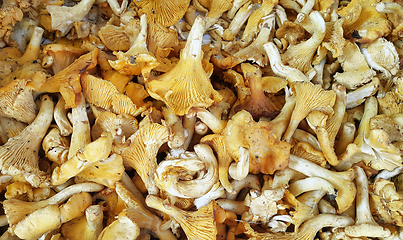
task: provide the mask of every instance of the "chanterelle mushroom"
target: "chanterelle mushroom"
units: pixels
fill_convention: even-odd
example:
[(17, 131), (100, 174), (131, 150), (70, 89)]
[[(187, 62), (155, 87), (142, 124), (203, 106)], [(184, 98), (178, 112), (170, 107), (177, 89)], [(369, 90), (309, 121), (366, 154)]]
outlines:
[(147, 195), (146, 202), (148, 206), (156, 209), (167, 214), (171, 217), (175, 219), (181, 226), (189, 240), (204, 239), (209, 239), (211, 240), (216, 239), (217, 229), (215, 222), (216, 207), (217, 209), (218, 205), (213, 201), (208, 205), (199, 209), (198, 211), (194, 212), (185, 211), (176, 207), (169, 203), (164, 201), (164, 200), (152, 195)]
[(202, 43), (202, 38), (204, 31), (205, 20), (199, 16), (195, 22), (189, 35), (185, 48), (182, 50), (180, 59), (173, 69), (166, 73), (155, 78), (156, 79), (151, 78), (146, 84), (148, 90), (151, 97), (159, 100), (163, 100), (177, 115), (182, 115), (187, 114), (191, 107), (209, 107), (212, 103), (221, 101), (222, 97), (212, 86), (209, 79), (202, 66), (202, 53), (201, 49)]
[(231, 120), (229, 120), (227, 125), (223, 132), (224, 136), (224, 140), (229, 154), (235, 161), (239, 161), (239, 148), (242, 147), (246, 148), (249, 152), (249, 171), (253, 173), (257, 173), (261, 172), (267, 174), (272, 174), (277, 170), (287, 167), (288, 163), (291, 145), (289, 143), (279, 140), (281, 136), (277, 136), (275, 127), (269, 122), (263, 121), (255, 122), (250, 114), (244, 110), (242, 110), (233, 116)]
[(41, 141), (45, 135), (50, 124), (53, 118), (53, 100), (48, 96), (46, 95), (42, 97), (41, 107), (37, 117), (34, 121), (17, 136), (8, 140), (7, 143), (0, 147), (0, 163), (2, 174), (18, 175), (22, 175), (34, 186), (38, 187), (42, 184), (49, 184), (46, 174), (40, 170), (38, 165), (39, 157), (38, 153), (41, 146)]
[[(205, 144), (199, 144), (194, 146), (195, 153), (189, 152), (181, 154), (178, 159), (170, 157), (161, 162), (157, 167), (155, 181), (158, 187), (170, 193), (171, 195), (184, 198), (198, 198), (203, 196), (212, 188), (214, 184), (218, 182), (218, 164), (213, 152), (209, 146)], [(193, 177), (197, 172), (198, 176), (194, 180)]]
[(94, 50), (84, 55), (83, 55), (66, 68), (59, 72), (51, 78), (44, 83), (39, 90), (39, 92), (60, 92), (64, 99), (66, 103), (66, 108), (70, 108), (75, 107), (79, 103), (80, 99), (76, 99), (78, 94), (81, 92), (80, 76), (87, 70), (96, 67), (99, 50), (96, 47)]
[(0, 116), (14, 118), (21, 122), (30, 123), (35, 119), (37, 110), (37, 106), (35, 104), (33, 96), (33, 88), (27, 86), (28, 80), (22, 79), (16, 79), (0, 89), (0, 96), (2, 100), (0, 104)]
[(369, 191), (368, 180), (363, 169), (357, 166), (355, 169), (357, 173), (356, 181), (357, 185), (356, 211), (356, 221), (355, 225), (351, 226), (347, 226), (344, 231), (348, 235), (354, 237), (360, 237), (364, 236), (369, 237), (387, 237), (390, 235), (390, 231), (386, 228), (384, 228), (376, 223), (371, 214), (369, 202)]
[(154, 180), (154, 176), (156, 169), (157, 165), (157, 161), (156, 157), (159, 149), (162, 145), (168, 141), (169, 135), (169, 131), (167, 127), (156, 123), (149, 123), (140, 127), (138, 131), (133, 134), (125, 143), (126, 147), (118, 150), (121, 154), (124, 160), (127, 164), (135, 169), (140, 176), (144, 183), (147, 189), (150, 194), (157, 194), (159, 189), (157, 188)]

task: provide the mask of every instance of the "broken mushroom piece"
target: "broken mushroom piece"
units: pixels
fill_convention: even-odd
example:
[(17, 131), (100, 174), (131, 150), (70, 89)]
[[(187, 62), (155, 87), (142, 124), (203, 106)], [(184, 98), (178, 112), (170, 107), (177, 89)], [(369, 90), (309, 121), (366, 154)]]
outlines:
[(98, 238), (96, 239), (101, 240), (121, 239), (130, 240), (135, 240), (140, 234), (140, 229), (137, 223), (128, 217), (126, 211), (122, 211), (117, 217), (117, 219), (109, 225), (103, 229)]
[(394, 183), (390, 181), (385, 179), (379, 178), (373, 183), (370, 196), (372, 201), (370, 202), (371, 206), (372, 213), (381, 221), (385, 223), (391, 223), (399, 226), (403, 226), (403, 219), (402, 214), (400, 210), (403, 205), (403, 198), (398, 192)]
[(44, 137), (53, 118), (53, 107), (54, 105), (52, 99), (46, 95), (42, 97), (40, 110), (37, 116), (33, 122), (15, 137), (8, 140), (4, 145), (0, 146), (0, 166), (3, 174), (9, 174), (14, 176), (21, 175), (33, 186), (38, 187), (43, 184), (47, 185), (49, 180), (45, 173), (39, 169), (39, 151), (41, 146), (41, 142)]
[(85, 0), (80, 2), (72, 7), (52, 5), (48, 5), (46, 8), (51, 16), (51, 23), (52, 29), (59, 32), (59, 37), (65, 36), (72, 28), (74, 23), (78, 22), (83, 20), (90, 10), (96, 0)]
[(269, 221), (273, 216), (277, 214), (280, 207), (278, 202), (284, 197), (285, 188), (281, 188), (277, 189), (273, 189), (265, 190), (263, 192), (253, 189), (249, 192), (244, 201), (245, 205), (249, 207), (249, 211), (245, 214), (242, 215), (242, 220), (246, 221), (255, 222), (262, 222), (264, 223)]
[(384, 38), (380, 38), (375, 41), (366, 45), (361, 46), (360, 48), (369, 66), (374, 69), (380, 71), (385, 74), (386, 77), (389, 78), (393, 76), (398, 72), (399, 68), (399, 55), (395, 47), (392, 42), (390, 42)]
[(65, 223), (61, 227), (61, 231), (64, 237), (73, 240), (77, 240), (85, 238), (85, 239), (92, 240), (98, 239), (98, 235), (99, 236), (103, 229), (103, 213), (101, 205), (93, 205), (85, 209), (85, 215)]
[(62, 136), (60, 130), (57, 128), (52, 128), (44, 138), (42, 142), (42, 147), (45, 152), (45, 156), (51, 161), (56, 163), (60, 165), (66, 161), (68, 160), (69, 149), (70, 147), (70, 143), (66, 137)]
[(202, 53), (201, 49), (202, 43), (202, 38), (204, 31), (205, 20), (199, 16), (193, 25), (184, 49), (181, 52), (181, 57), (178, 63), (170, 71), (155, 78), (151, 77), (151, 79), (146, 81), (146, 87), (151, 97), (163, 101), (172, 109), (174, 113), (181, 116), (187, 113), (193, 107), (208, 107), (215, 102), (221, 101), (222, 97), (212, 86), (210, 80), (207, 75), (202, 66)]
[(334, 74), (334, 80), (339, 83), (345, 86), (349, 90), (353, 90), (361, 85), (366, 83), (370, 81), (375, 74), (375, 71), (370, 68), (367, 63), (364, 56), (361, 52), (357, 44), (351, 42), (347, 42), (343, 49), (343, 55), (339, 56), (338, 59), (343, 69), (343, 72), (338, 72)]
[[(155, 68), (159, 64), (153, 54), (150, 53), (147, 46), (147, 15), (143, 14), (140, 18), (140, 22), (141, 30), (134, 41), (132, 39), (132, 43), (129, 49), (125, 52), (120, 51), (115, 53), (118, 59), (113, 61), (114, 60), (108, 60), (108, 61), (112, 68), (113, 68), (123, 75), (138, 75), (143, 74), (143, 76), (147, 76), (153, 68)], [(130, 25), (126, 27), (130, 30)]]

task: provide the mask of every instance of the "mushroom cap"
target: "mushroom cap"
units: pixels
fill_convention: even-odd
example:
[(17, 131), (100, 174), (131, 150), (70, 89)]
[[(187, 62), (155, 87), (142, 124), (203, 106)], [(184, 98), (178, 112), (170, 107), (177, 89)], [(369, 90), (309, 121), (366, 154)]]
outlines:
[(129, 165), (135, 169), (145, 184), (150, 194), (158, 192), (158, 188), (155, 186), (154, 177), (157, 165), (157, 161), (156, 157), (159, 149), (162, 145), (168, 141), (169, 136), (169, 132), (168, 127), (161, 125), (157, 123), (151, 123), (140, 127), (138, 131), (129, 138), (130, 143), (128, 147), (121, 149), (121, 154), (125, 163)]
[(403, 112), (403, 106), (402, 102), (403, 98), (402, 97), (399, 93), (391, 91), (392, 92), (387, 92), (384, 97), (378, 99), (379, 104), (380, 112), (389, 116)]
[(243, 147), (249, 150), (250, 158), (249, 156), (250, 166), (249, 171), (253, 173), (257, 173), (261, 172), (267, 174), (272, 174), (277, 170), (283, 169), (287, 167), (288, 163), (291, 145), (285, 141), (280, 141), (279, 136), (274, 135), (275, 127), (268, 122), (261, 121), (259, 122), (255, 122), (250, 114), (243, 110), (234, 115), (231, 120), (229, 120), (226, 127), (223, 132), (228, 152), (232, 158), (238, 161), (239, 148)]
[(56, 74), (64, 69), (72, 63), (80, 56), (84, 53), (84, 50), (78, 47), (65, 45), (66, 44), (49, 44), (44, 47), (43, 52), (43, 53), (52, 57), (53, 61), (52, 65), (53, 73)]
[(119, 137), (117, 136), (128, 138), (138, 130), (138, 124), (137, 119), (128, 115), (117, 115), (111, 112), (106, 111), (101, 113), (96, 119), (94, 125), (92, 126), (91, 133), (93, 140), (99, 138), (104, 131), (112, 133), (113, 137)]
[(151, 97), (159, 100), (163, 100), (177, 115), (184, 115), (193, 107), (202, 107), (206, 108), (215, 102), (219, 102), (222, 98), (218, 92), (212, 87), (210, 80), (207, 75), (202, 66), (202, 56), (201, 52), (202, 36), (204, 32), (204, 28), (205, 20), (199, 17), (196, 21), (193, 26), (184, 50), (181, 53), (181, 58), (174, 68), (169, 71), (146, 83), (146, 86)]
[(104, 45), (109, 49), (112, 51), (126, 51), (130, 49), (130, 45), (131, 45), (129, 37), (126, 35), (124, 27), (120, 27), (108, 24), (100, 29), (98, 32), (99, 37)]
[(64, 99), (66, 103), (66, 108), (76, 107), (80, 101), (77, 97), (81, 91), (80, 77), (83, 73), (89, 69), (96, 67), (97, 63), (97, 59), (99, 50), (96, 48), (88, 53), (83, 55), (66, 68), (61, 71), (48, 80), (43, 84), (39, 90), (40, 93), (47, 92), (53, 93), (56, 92), (60, 92)]
[(146, 0), (142, 1), (137, 1), (135, 4), (140, 7), (139, 14), (140, 16), (143, 12), (149, 16), (149, 22), (156, 21), (160, 24), (165, 27), (169, 27), (171, 26), (183, 17), (189, 5), (190, 0)]
[(98, 238), (99, 240), (120, 239), (136, 239), (140, 234), (140, 228), (135, 221), (131, 220), (128, 216), (126, 216), (125, 212), (122, 212), (122, 213), (118, 215), (118, 219), (113, 222), (105, 228), (103, 229)]
[(19, 121), (26, 123), (31, 123), (35, 119), (37, 112), (37, 107), (34, 101), (33, 94), (33, 88), (28, 87), (26, 86), (29, 81), (24, 79), (16, 79), (0, 89), (0, 96), (2, 100), (0, 104), (0, 115), (5, 117), (14, 118)]
[(369, 82), (375, 73), (368, 65), (364, 57), (359, 48), (356, 44), (351, 42), (347, 42), (343, 49), (343, 55), (337, 58), (343, 68), (344, 72), (340, 73), (336, 73), (334, 76), (335, 81), (344, 85), (348, 90), (354, 89), (363, 84)]
[(162, 26), (156, 22), (152, 21), (153, 22), (149, 22), (149, 28), (148, 47), (149, 51), (153, 53), (158, 58), (165, 58), (169, 55), (173, 48), (179, 46), (178, 34), (175, 30), (168, 28)]
[(284, 38), (290, 45), (294, 45), (296, 44), (305, 38), (305, 31), (300, 24), (295, 23), (290, 21), (285, 21), (282, 26), (277, 29), (275, 33), (276, 38), (280, 39)]
[[(85, 74), (81, 79), (83, 91), (85, 98), (89, 103), (102, 108), (113, 112), (117, 114), (126, 114), (130, 115), (134, 117), (138, 115), (145, 110), (146, 106), (142, 106), (138, 108), (133, 103), (129, 97), (119, 92), (114, 84), (111, 82), (89, 74)], [(102, 92), (102, 94), (99, 93)]]
[(113, 189), (115, 187), (115, 183), (121, 180), (122, 177), (125, 170), (123, 163), (122, 157), (116, 154), (112, 154), (111, 156), (106, 159), (102, 159), (99, 161), (92, 164), (81, 172), (77, 174), (75, 178), (75, 182), (95, 182), (106, 186)]
[(325, 167), (327, 161), (326, 160), (322, 152), (320, 151), (315, 150), (309, 143), (305, 142), (297, 142), (292, 146), (291, 151), (290, 153), (297, 156), (313, 162), (322, 167)]
[(204, 240), (211, 240), (216, 239), (217, 231), (215, 216), (218, 206), (216, 202), (212, 201), (206, 206), (201, 208), (195, 212), (185, 211), (178, 208), (171, 204), (165, 202), (161, 199), (156, 196), (152, 195), (148, 195), (146, 199), (147, 206), (154, 208), (167, 214), (171, 217), (175, 219), (181, 226), (186, 235), (189, 240), (203, 239)]
[(108, 110), (112, 108), (112, 96), (119, 93), (117, 89), (112, 82), (104, 80), (98, 77), (89, 74), (85, 74), (81, 79), (81, 83), (84, 96), (87, 102), (101, 108)]

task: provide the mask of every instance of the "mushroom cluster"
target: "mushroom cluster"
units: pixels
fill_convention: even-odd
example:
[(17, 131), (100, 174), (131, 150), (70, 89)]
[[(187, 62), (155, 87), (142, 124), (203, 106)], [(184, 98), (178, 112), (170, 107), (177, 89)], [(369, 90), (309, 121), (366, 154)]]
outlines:
[(309, 240), (403, 239), (403, 69), (403, 5), (402, 1), (360, 0), (337, 1), (333, 0), (138, 0), (134, 1), (100, 0), (62, 1), (0, 0), (0, 188), (2, 196), (0, 219), (0, 239), (44, 239), (48, 240), (171, 239), (239, 240), (300, 239)]

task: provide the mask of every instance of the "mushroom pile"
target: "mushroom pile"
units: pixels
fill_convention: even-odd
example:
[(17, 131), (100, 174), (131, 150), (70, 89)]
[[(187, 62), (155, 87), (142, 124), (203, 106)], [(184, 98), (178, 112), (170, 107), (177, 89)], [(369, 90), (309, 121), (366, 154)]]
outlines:
[(403, 239), (403, 69), (403, 3), (398, 1), (362, 0), (339, 1), (331, 0), (139, 0), (135, 1), (99, 0), (64, 1), (0, 0), (0, 186), (2, 197), (0, 219), (1, 239), (92, 240), (123, 239), (257, 239), (312, 239), (329, 240), (348, 239)]

